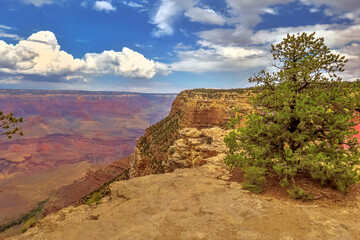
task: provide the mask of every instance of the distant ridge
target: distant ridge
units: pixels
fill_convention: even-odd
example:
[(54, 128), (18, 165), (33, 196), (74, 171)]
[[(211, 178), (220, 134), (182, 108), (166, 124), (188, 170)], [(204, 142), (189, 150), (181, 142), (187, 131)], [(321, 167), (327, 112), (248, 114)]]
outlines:
[(120, 91), (97, 91), (77, 90), (42, 90), (22, 89), (0, 89), (0, 93), (4, 94), (5, 93), (16, 95), (19, 94), (28, 94), (39, 95), (48, 93), (55, 94), (73, 94), (92, 95), (116, 95), (129, 94), (150, 95), (176, 95), (179, 93), (147, 93)]

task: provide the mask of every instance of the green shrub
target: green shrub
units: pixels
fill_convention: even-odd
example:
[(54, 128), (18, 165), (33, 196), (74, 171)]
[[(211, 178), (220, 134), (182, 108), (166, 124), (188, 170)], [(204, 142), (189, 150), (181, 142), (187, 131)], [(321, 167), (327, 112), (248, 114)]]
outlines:
[(96, 205), (101, 203), (101, 199), (102, 197), (100, 193), (101, 192), (95, 192), (90, 199), (89, 198), (86, 202), (87, 205), (97, 204)]
[(35, 226), (36, 222), (37, 222), (37, 218), (35, 216), (27, 220), (24, 224), (24, 226), (21, 231), (23, 233), (25, 232), (30, 228), (34, 226)]
[(249, 167), (245, 169), (245, 176), (246, 180), (242, 185), (243, 188), (253, 192), (256, 193), (260, 193), (264, 191), (266, 179), (265, 178), (266, 169), (262, 168), (254, 167)]
[(301, 188), (297, 186), (294, 187), (294, 188), (287, 190), (287, 191), (293, 199), (300, 199), (304, 201), (312, 200), (313, 198), (313, 196), (305, 191)]

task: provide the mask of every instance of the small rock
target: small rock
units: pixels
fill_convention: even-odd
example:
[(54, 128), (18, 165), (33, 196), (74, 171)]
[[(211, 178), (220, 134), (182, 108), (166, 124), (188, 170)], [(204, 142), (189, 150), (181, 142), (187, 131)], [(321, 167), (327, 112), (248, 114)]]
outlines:
[(185, 128), (180, 131), (180, 133), (183, 137), (184, 136), (192, 138), (199, 138), (202, 134), (203, 133), (195, 128)]
[(100, 215), (90, 215), (89, 219), (92, 220), (98, 220), (99, 216)]
[(345, 229), (348, 229), (348, 226), (342, 223), (341, 222), (340, 226)]

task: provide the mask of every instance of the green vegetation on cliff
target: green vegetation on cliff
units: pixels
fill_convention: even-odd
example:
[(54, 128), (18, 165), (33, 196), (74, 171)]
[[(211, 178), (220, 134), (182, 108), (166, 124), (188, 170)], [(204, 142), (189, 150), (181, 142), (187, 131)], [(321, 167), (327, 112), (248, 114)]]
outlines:
[(344, 84), (336, 74), (343, 71), (346, 61), (344, 57), (332, 53), (324, 43), (324, 38), (314, 38), (315, 33), (309, 35), (305, 33), (294, 35), (289, 35), (276, 45), (272, 45), (272, 53), (278, 72), (268, 73), (263, 70), (249, 81), (254, 82), (261, 88), (261, 92), (252, 98), (254, 112), (247, 116), (246, 126), (230, 133), (225, 140), (230, 153), (225, 162), (230, 166), (238, 166), (245, 172), (246, 186), (259, 192), (263, 191), (267, 174), (274, 173), (279, 176), (281, 186), (290, 186), (289, 193), (297, 197), (306, 198), (310, 197), (296, 184), (296, 176), (304, 175), (320, 181), (324, 185), (333, 185), (342, 191), (347, 191), (349, 186), (359, 180), (359, 159), (360, 155), (358, 139), (353, 137), (356, 132), (354, 128), (357, 124), (355, 117), (359, 118), (358, 107), (358, 87), (354, 84)]
[[(138, 140), (137, 147), (139, 149), (139, 153), (143, 162), (150, 162), (150, 169), (145, 170), (145, 172), (154, 174), (155, 173), (164, 173), (165, 169), (162, 163), (167, 161), (169, 148), (173, 145), (174, 141), (180, 137), (179, 133), (181, 117), (181, 113), (177, 112), (168, 116), (156, 124), (148, 128), (143, 136)], [(137, 166), (138, 170), (143, 170), (147, 166), (142, 166), (140, 161)]]
[(46, 200), (39, 202), (36, 207), (31, 210), (31, 211), (17, 219), (12, 221), (7, 224), (3, 225), (0, 225), (0, 232), (2, 232), (14, 226), (22, 224), (27, 222), (28, 221), (33, 221), (30, 219), (36, 219), (37, 214), (41, 213), (43, 209), (44, 204), (49, 200), (47, 198)]

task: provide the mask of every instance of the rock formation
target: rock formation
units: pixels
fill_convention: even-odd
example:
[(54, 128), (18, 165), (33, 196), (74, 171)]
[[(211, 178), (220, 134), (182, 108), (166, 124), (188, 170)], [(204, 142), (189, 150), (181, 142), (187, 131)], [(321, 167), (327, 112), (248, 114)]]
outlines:
[[(185, 160), (189, 157), (194, 158), (190, 161), (201, 161), (197, 165), (203, 161), (199, 159), (195, 160), (198, 155), (178, 156), (178, 154), (192, 154), (194, 150), (184, 151), (180, 150), (182, 144), (186, 144), (187, 146), (194, 145), (187, 139), (180, 140), (186, 135), (186, 130), (181, 130), (185, 128), (195, 128), (190, 131), (200, 130), (203, 138), (198, 140), (202, 146), (203, 150), (195, 150), (208, 154), (213, 155), (216, 153), (211, 153), (211, 148), (215, 146), (214, 144), (208, 144), (210, 148), (206, 149), (205, 143), (217, 137), (206, 136), (207, 132), (215, 130), (201, 130), (209, 128), (217, 127), (219, 132), (219, 128), (226, 129), (226, 125), (231, 118), (235, 116), (235, 109), (241, 117), (247, 114), (251, 109), (248, 99), (252, 93), (251, 90), (238, 89), (230, 90), (218, 90), (196, 89), (182, 91), (173, 102), (170, 114), (163, 120), (147, 129), (142, 137), (137, 142), (134, 161), (131, 162), (130, 175), (132, 177), (148, 175), (148, 174), (169, 172), (173, 170), (175, 165), (178, 164), (181, 159)], [(171, 156), (174, 150), (180, 148), (173, 157)], [(222, 137), (226, 132), (221, 132)]]
[(169, 151), (169, 155), (168, 161), (163, 163), (167, 169), (172, 169), (188, 167), (194, 167), (202, 165), (205, 163), (205, 159), (211, 157), (218, 155), (218, 154), (227, 153), (227, 148), (224, 141), (224, 137), (230, 130), (225, 130), (218, 127), (214, 127), (212, 128), (206, 128), (199, 130), (195, 128), (183, 128), (180, 132), (180, 138), (174, 142), (174, 145), (170, 147)]

